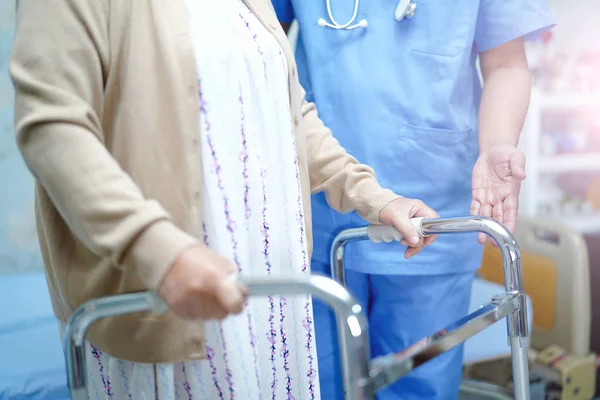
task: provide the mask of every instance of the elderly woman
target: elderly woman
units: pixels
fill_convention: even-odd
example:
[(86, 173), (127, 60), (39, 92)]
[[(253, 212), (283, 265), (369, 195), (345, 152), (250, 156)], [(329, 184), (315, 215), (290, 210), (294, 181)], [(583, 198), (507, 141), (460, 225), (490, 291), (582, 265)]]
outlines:
[(346, 212), (356, 210), (369, 222), (395, 225), (409, 240), (408, 256), (416, 254), (425, 244), (407, 222), (410, 217), (437, 215), (420, 201), (402, 198), (379, 186), (372, 170), (348, 155), (322, 124), (313, 105), (306, 103), (298, 81), (292, 52), (268, 0), (21, 0), (11, 73), (16, 89), (16, 136), (24, 159), (37, 180), (36, 209), (39, 235), (54, 311), (62, 327), (75, 308), (90, 298), (147, 289), (157, 290), (173, 311), (159, 317), (143, 313), (100, 321), (90, 331), (87, 361), (92, 399), (204, 399), (320, 398), (311, 299), (275, 297), (247, 302), (244, 290), (227, 277), (234, 272), (253, 276), (308, 273), (311, 253), (310, 193), (324, 191), (333, 209)]

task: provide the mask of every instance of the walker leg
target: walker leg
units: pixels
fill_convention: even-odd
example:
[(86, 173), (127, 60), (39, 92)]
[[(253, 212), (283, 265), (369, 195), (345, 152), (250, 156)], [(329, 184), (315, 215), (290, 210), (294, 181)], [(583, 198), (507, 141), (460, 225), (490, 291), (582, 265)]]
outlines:
[[(342, 376), (342, 380), (344, 396), (344, 400), (350, 400), (354, 397), (352, 395), (351, 384), (351, 378), (350, 374), (349, 361), (345, 352), (340, 351), (340, 357)], [(346, 336), (345, 338), (346, 331), (344, 328), (345, 322), (340, 316), (336, 316), (336, 321), (338, 340), (339, 349), (342, 349), (346, 347)]]
[[(343, 231), (336, 237), (330, 251), (330, 260), (331, 276), (334, 281), (339, 282), (342, 286), (346, 286), (344, 262), (344, 255), (345, 245), (351, 242), (369, 239), (365, 228), (356, 228)], [(342, 374), (342, 381), (344, 396), (345, 400), (353, 400), (355, 395), (353, 392), (352, 387), (353, 378), (350, 373), (351, 367), (345, 353), (340, 350), (347, 346), (347, 329), (345, 329), (346, 323), (341, 316), (337, 316), (336, 321), (338, 336), (338, 340), (340, 352), (340, 358)]]
[(513, 381), (514, 389), (514, 398), (517, 400), (530, 400), (529, 380), (528, 357), (528, 350), (527, 345), (523, 342), (522, 338), (516, 337), (511, 337), (510, 341), (512, 361)]

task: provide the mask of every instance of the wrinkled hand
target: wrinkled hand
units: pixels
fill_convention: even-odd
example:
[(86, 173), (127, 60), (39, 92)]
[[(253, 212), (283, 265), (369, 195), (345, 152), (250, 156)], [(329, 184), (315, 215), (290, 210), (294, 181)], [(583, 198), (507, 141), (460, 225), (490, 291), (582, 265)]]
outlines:
[(437, 213), (419, 200), (404, 198), (399, 198), (387, 205), (379, 214), (379, 220), (382, 224), (394, 226), (403, 236), (402, 245), (408, 246), (404, 256), (408, 259), (419, 253), (424, 247), (429, 245), (435, 241), (438, 236), (432, 235), (425, 238), (419, 238), (418, 233), (412, 225), (410, 219), (415, 217), (436, 218), (440, 216)]
[[(482, 153), (475, 164), (472, 175), (472, 194), (471, 215), (476, 215), (494, 218), (512, 232), (516, 224), (521, 183), (525, 178), (525, 155), (512, 144), (503, 142), (492, 146), (486, 153)], [(479, 233), (479, 243), (484, 244), (487, 238), (485, 234)]]
[(179, 256), (166, 276), (159, 290), (159, 294), (166, 302), (171, 310), (181, 317), (187, 319), (223, 319), (232, 314), (238, 314), (242, 311), (246, 298), (246, 291), (238, 284), (231, 279), (231, 274), (236, 271), (230, 261), (208, 248), (198, 245), (188, 249)]

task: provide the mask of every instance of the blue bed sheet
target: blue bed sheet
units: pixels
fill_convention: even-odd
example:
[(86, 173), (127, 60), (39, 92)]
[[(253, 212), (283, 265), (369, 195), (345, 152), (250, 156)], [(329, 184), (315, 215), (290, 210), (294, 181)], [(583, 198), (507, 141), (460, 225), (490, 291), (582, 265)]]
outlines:
[(0, 400), (65, 400), (69, 399), (66, 379), (64, 357), (56, 320), (52, 311), (44, 274), (25, 274), (0, 277)]

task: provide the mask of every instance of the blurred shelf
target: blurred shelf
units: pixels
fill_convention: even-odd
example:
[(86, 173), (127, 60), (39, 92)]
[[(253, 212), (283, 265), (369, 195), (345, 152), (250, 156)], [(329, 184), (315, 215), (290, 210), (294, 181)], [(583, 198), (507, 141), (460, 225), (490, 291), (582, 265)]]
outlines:
[(600, 171), (600, 153), (585, 153), (583, 154), (575, 154), (551, 156), (542, 156), (538, 161), (538, 165), (541, 172), (579, 172)]
[(541, 108), (566, 109), (593, 108), (600, 108), (600, 96), (592, 94), (566, 94), (564, 95), (554, 94), (536, 93), (531, 97), (531, 102)]
[[(561, 221), (570, 225), (582, 233), (587, 234), (600, 232), (600, 215), (596, 214), (597, 215), (585, 215), (563, 216), (553, 217)], [(549, 216), (548, 216), (550, 218), (554, 218)]]
[(569, 215), (543, 216), (538, 214), (540, 201), (545, 195), (541, 182), (544, 178), (542, 174), (579, 173), (600, 172), (600, 152), (591, 150), (591, 153), (545, 155), (540, 153), (542, 139), (543, 121), (547, 113), (559, 115), (564, 111), (593, 110), (592, 115), (600, 116), (600, 93), (593, 94), (587, 93), (544, 93), (533, 89), (531, 99), (530, 106), (522, 137), (524, 142), (520, 146), (526, 154), (528, 161), (526, 172), (528, 177), (525, 181), (521, 193), (521, 202), (520, 211), (524, 215), (555, 219), (569, 224), (583, 233), (600, 233), (600, 214), (567, 216)]

